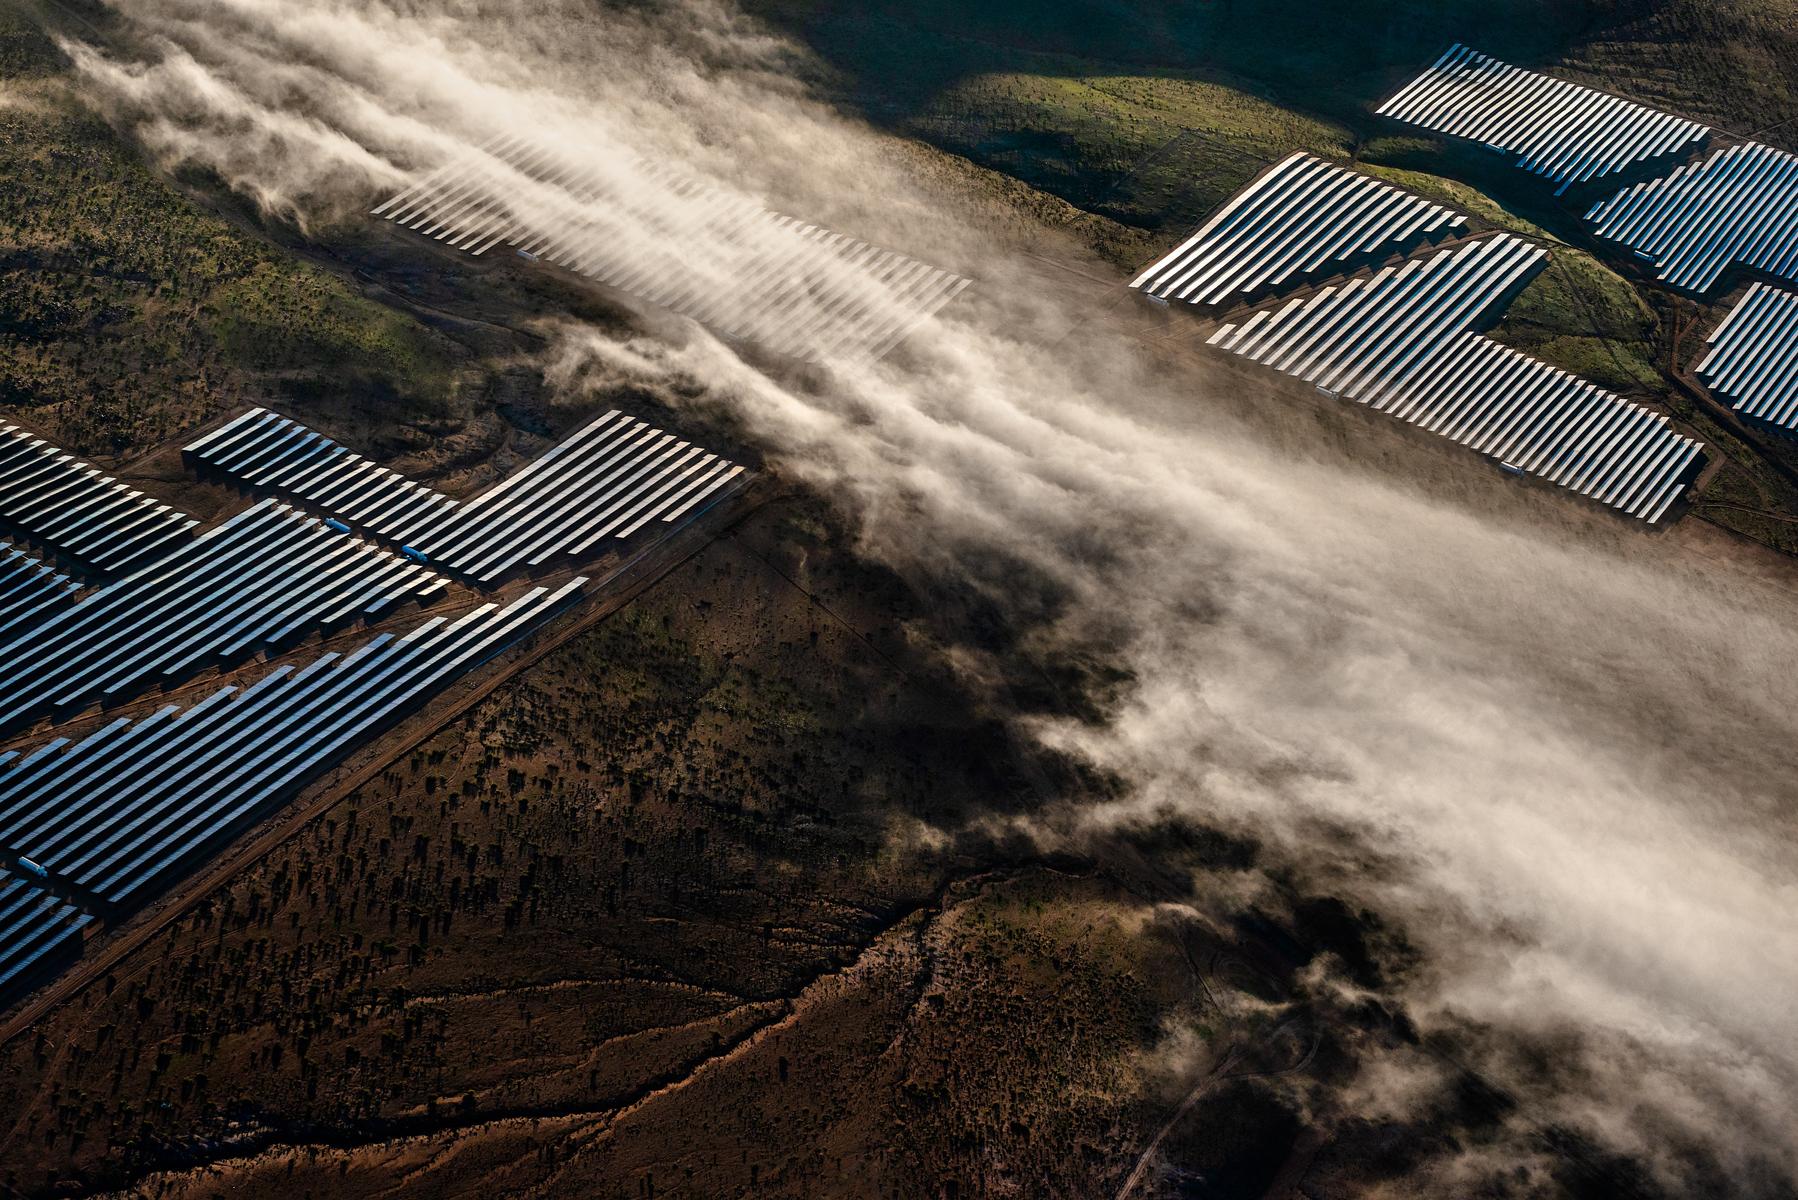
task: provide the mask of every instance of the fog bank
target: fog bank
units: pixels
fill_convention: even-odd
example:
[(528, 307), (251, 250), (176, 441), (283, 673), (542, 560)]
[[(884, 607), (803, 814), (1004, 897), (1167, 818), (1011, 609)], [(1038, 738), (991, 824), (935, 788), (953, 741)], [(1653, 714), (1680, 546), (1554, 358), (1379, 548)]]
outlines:
[[(1658, 1165), (1680, 1187), (1690, 1144), (1714, 1151), (1747, 1195), (1798, 1169), (1798, 850), (1789, 803), (1798, 720), (1798, 640), (1791, 597), (1621, 524), (1537, 518), (1560, 502), (1528, 497), (1478, 512), (1341, 461), (1300, 416), (1271, 440), (1214, 401), (1211, 382), (1110, 329), (1087, 326), (1080, 293), (1057, 294), (1001, 244), (907, 177), (907, 157), (810, 97), (803, 52), (709, 0), (606, 13), (579, 4), (118, 0), (115, 45), (66, 44), (93, 96), (164, 161), (206, 164), (269, 209), (314, 228), (349, 219), (441, 164), (508, 131), (586, 147), (614, 193), (590, 218), (627, 254), (719, 284), (733, 257), (727, 245), (668, 245), (666, 168), (975, 276), (979, 284), (881, 364), (828, 363), (804, 381), (765, 370), (697, 328), (681, 346), (561, 325), (547, 370), (570, 393), (626, 377), (729, 417), (779, 470), (830, 495), (851, 516), (865, 552), (915, 579), (975, 588), (1010, 618), (1029, 657), (1105, 660), (1129, 677), (1100, 722), (1033, 718), (1034, 734), (1125, 779), (1127, 796), (1033, 816), (1032, 835), (1062, 839), (1171, 816), (1248, 835), (1308, 884), (1374, 910), (1422, 952), (1400, 998), (1423, 1026), (1486, 1028), (1484, 1069), (1530, 1096), (1532, 1121), (1565, 1121)], [(519, 181), (519, 212), (563, 213), (567, 201)], [(1550, 1086), (1509, 1047), (1553, 1047)]]

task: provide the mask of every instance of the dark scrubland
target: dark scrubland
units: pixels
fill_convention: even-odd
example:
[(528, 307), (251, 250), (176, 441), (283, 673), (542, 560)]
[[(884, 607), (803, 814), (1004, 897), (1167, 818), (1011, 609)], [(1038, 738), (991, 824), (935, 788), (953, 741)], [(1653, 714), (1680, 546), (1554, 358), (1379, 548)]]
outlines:
[[(1151, 827), (1059, 852), (1019, 831), (1048, 826), (1052, 800), (1111, 786), (1019, 744), (1006, 721), (1017, 707), (1080, 706), (1085, 696), (1028, 662), (1002, 694), (979, 691), (947, 669), (944, 643), (1004, 640), (968, 597), (931, 595), (864, 563), (824, 502), (790, 492), (761, 509), (618, 613), (542, 660), (198, 904), (0, 1053), (0, 1189), (11, 1195), (321, 1196), (1114, 1196), (1153, 1146), (1136, 1194), (1226, 1197), (1414, 1195), (1413, 1173), (1434, 1159), (1516, 1146), (1517, 1103), (1453, 1067), (1454, 1046), (1421, 1043), (1400, 1012), (1311, 988), (1321, 973), (1374, 993), (1409, 965), (1406, 948), (1371, 918), (1274, 881), (1250, 913), (1217, 898), (1257, 871), (1256, 848), (1185, 826)], [(1667, 345), (1708, 316), (1604, 267), (1527, 175), (1372, 121), (1368, 104), (1458, 38), (1526, 63), (1555, 60), (1667, 104), (1720, 120), (1786, 114), (1784, 30), (1745, 5), (1508, 3), (854, 4), (768, 0), (755, 6), (818, 50), (822, 84), (916, 145), (919, 173), (962, 191), (995, 228), (1062, 231), (1119, 269), (1141, 264), (1270, 161), (1297, 147), (1344, 156), (1467, 209), (1479, 223), (1574, 243), (1510, 308), (1498, 336), (1611, 385), (1667, 404), (1726, 452), (1705, 515), (1779, 546), (1798, 507), (1782, 450), (1748, 444), (1667, 382)], [(474, 265), (374, 226), (307, 238), (198, 175), (167, 179), (71, 96), (56, 53), (28, 11), (3, 9), (0, 30), (0, 411), (210, 516), (236, 499), (186, 479), (166, 447), (186, 428), (248, 402), (271, 403), (407, 472), (465, 492), (507, 473), (575, 419), (540, 383), (546, 316), (617, 328), (632, 318), (602, 295), (510, 260)], [(1494, 1177), (1489, 1194), (1654, 1195), (1638, 1173), (1551, 1127), (1527, 1135), (1546, 1173)], [(1370, 1048), (1419, 1055), (1458, 1082), (1407, 1123), (1344, 1111), (1337, 1092)], [(1319, 409), (1381, 465), (1446, 461), (1453, 452)], [(657, 395), (621, 385), (606, 400), (669, 421)], [(1498, 488), (1467, 463), (1454, 487)], [(733, 451), (729, 429), (681, 426)]]
[(1321, 946), (1370, 965), (1361, 932), (1300, 900), (1276, 938), (1153, 907), (1191, 899), (1193, 872), (1248, 870), (1253, 849), (1172, 829), (1126, 839), (1105, 856), (1045, 855), (1011, 839), (926, 834), (977, 811), (1027, 819), (1043, 805), (1041, 789), (1080, 786), (1061, 763), (1034, 761), (907, 634), (919, 611), (905, 586), (832, 550), (842, 537), (817, 506), (795, 499), (774, 502), (591, 633), (567, 644), (204, 901), (119, 968), (0, 1053), (0, 1184), (44, 1196), (113, 1187), (151, 1195), (488, 1195), (531, 1186), (566, 1195), (970, 1195), (1005, 1184), (1038, 1195), (1090, 1196), (1118, 1186), (1152, 1130), (1187, 1093), (1200, 1092), (1165, 1152), (1263, 1182), (1313, 1144), (1301, 1143), (1295, 1098), (1250, 1077), (1245, 1063), (1280, 1076), (1329, 1045), (1339, 1074), (1360, 1039), (1406, 1036), (1385, 1012), (1331, 1013), (1305, 1002), (1297, 971)]

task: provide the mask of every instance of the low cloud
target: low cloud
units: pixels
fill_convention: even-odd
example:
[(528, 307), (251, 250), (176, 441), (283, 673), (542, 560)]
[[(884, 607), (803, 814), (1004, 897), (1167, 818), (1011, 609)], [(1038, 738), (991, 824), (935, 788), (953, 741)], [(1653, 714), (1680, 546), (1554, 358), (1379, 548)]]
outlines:
[[(1422, 1027), (1479, 1031), (1480, 1067), (1530, 1099), (1531, 1118), (1570, 1126), (1689, 1182), (1700, 1146), (1747, 1195), (1797, 1171), (1798, 852), (1789, 802), (1798, 707), (1798, 608), (1790, 594), (1692, 553), (1690, 541), (1572, 515), (1536, 492), (1467, 485), (1478, 506), (1442, 498), (1482, 467), (1470, 456), (1421, 481), (1366, 470), (1304, 414), (1247, 419), (1201, 375), (1104, 327), (906, 174), (904, 154), (807, 97), (801, 52), (709, 0), (601, 13), (572, 4), (119, 0), (116, 45), (67, 47), (93, 95), (167, 161), (208, 165), (271, 209), (315, 226), (339, 220), (501, 132), (543, 135), (594, 147), (592, 164), (647, 213), (659, 202), (650, 162), (976, 275), (981, 285), (882, 364), (828, 364), (802, 381), (766, 371), (698, 329), (681, 345), (562, 327), (547, 369), (570, 391), (627, 379), (728, 419), (782, 471), (830, 495), (852, 519), (863, 551), (916, 578), (968, 590), (1009, 618), (1030, 661), (1103, 660), (1128, 683), (1097, 719), (1026, 717), (1034, 736), (1127, 782), (1124, 795), (1032, 815), (1033, 831), (1081, 839), (1178, 819), (1250, 837), (1292, 879), (1376, 913), (1419, 951), (1399, 996)], [(1391, 1063), (1365, 1085), (1399, 1105), (1416, 1099)], [(704, 276), (717, 247), (679, 246), (675, 265)], [(1477, 1171), (1471, 1159), (1431, 1165), (1446, 1180)], [(630, 253), (630, 220), (599, 213)]]

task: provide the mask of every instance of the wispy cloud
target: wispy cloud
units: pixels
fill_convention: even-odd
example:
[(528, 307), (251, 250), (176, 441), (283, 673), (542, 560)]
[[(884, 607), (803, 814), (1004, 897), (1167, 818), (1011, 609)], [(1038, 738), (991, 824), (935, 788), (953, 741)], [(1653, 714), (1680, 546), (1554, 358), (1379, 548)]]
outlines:
[[(1571, 1123), (1680, 1177), (1687, 1141), (1710, 1145), (1746, 1192), (1769, 1171), (1798, 1171), (1798, 865), (1791, 765), (1798, 710), (1798, 608), (1789, 594), (1690, 553), (1687, 541), (1571, 517), (1539, 495), (1477, 486), (1478, 509), (1353, 465), (1302, 413), (1284, 422), (1238, 422), (1204, 377), (1114, 333), (1083, 331), (1086, 315), (905, 173), (905, 156), (807, 97), (800, 52), (708, 0), (604, 14), (570, 4), (302, 4), (294, 0), (119, 0), (119, 45), (69, 48), (93, 93), (161, 156), (206, 164), (272, 209), (315, 224), (341, 219), (498, 133), (544, 134), (591, 149), (592, 163), (651, 212), (665, 183), (630, 164), (650, 161), (974, 274), (983, 284), (884, 364), (828, 367), (801, 382), (768, 373), (700, 332), (680, 347), (566, 327), (548, 370), (567, 389), (621, 376), (664, 388), (672, 403), (717, 406), (785, 471), (833, 496), (855, 520), (862, 550), (918, 578), (949, 581), (1009, 615), (1029, 656), (1101, 656), (1131, 681), (1100, 722), (1032, 717), (1034, 734), (1127, 780), (1126, 796), (1034, 816), (1035, 829), (1074, 838), (1171, 817), (1247, 834), (1296, 878), (1376, 911), (1422, 952), (1400, 996), (1423, 1025), (1485, 1030), (1483, 1067), (1530, 1096), (1543, 1119)], [(676, 269), (709, 270), (715, 247), (681, 247)], [(1555, 1069), (1513, 1051), (1555, 1047)]]

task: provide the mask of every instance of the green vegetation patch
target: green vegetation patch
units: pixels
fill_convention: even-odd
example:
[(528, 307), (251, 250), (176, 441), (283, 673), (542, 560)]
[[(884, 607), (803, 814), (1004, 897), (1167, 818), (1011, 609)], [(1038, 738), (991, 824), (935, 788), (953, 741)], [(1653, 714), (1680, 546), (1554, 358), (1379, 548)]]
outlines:
[[(60, 51), (40, 27), (17, 8), (0, 8), (0, 89), (4, 88), (6, 81), (54, 73), (64, 65), (65, 61)], [(4, 103), (5, 91), (0, 90), (0, 104)]]
[(8, 103), (0, 103), (0, 399), (72, 450), (101, 456), (147, 447), (240, 402), (303, 398), (310, 407), (364, 411), (375, 401), (406, 397), (405, 416), (448, 410), (467, 351), (411, 317), (363, 298), (348, 281), (303, 261), (190, 200), (137, 158), (104, 121), (69, 98), (62, 78), (0, 77)]
[(1196, 222), (1272, 162), (1299, 148), (1346, 157), (1354, 138), (1345, 128), (1283, 109), (1238, 87), (1203, 79), (1159, 75), (998, 73), (979, 74), (948, 87), (906, 125), (908, 131), (1102, 215), (1147, 229), (1182, 228)]
[(1382, 139), (1363, 148), (1362, 161), (1357, 165), (1365, 172), (1467, 214), (1485, 226), (1509, 231), (1546, 241), (1559, 241), (1551, 233), (1526, 218), (1515, 213), (1487, 194), (1466, 183), (1436, 174), (1394, 166), (1381, 165), (1381, 159), (1394, 152), (1392, 143), (1401, 139)]
[(1612, 0), (1335, 0), (1178, 0), (1150, 5), (1137, 0), (1073, 0), (1048, 6), (1034, 0), (999, 0), (974, 6), (949, 0), (873, 0), (848, 6), (833, 0), (750, 0), (749, 9), (804, 37), (877, 112), (907, 107), (950, 81), (987, 71), (1015, 69), (1017, 54), (1072, 56), (1133, 71), (1227, 72), (1262, 82), (1300, 107), (1346, 115), (1387, 84), (1390, 73), (1430, 62), (1457, 39), (1518, 62), (1538, 61), (1559, 51), (1608, 14)]
[(1557, 246), (1548, 265), (1511, 304), (1493, 334), (1500, 340), (1617, 392), (1660, 393), (1666, 390), (1654, 356), (1660, 327), (1657, 317), (1630, 283), (1585, 252)]
[(1783, 0), (1659, 0), (1655, 4), (1622, 6), (1618, 19), (1571, 49), (1562, 62), (1562, 71), (1596, 87), (1622, 92), (1658, 107), (1792, 147), (1798, 119), (1798, 30), (1791, 5)]
[(406, 380), (417, 390), (440, 396), (449, 386), (449, 359), (443, 338), (401, 313), (348, 291), (341, 280), (307, 265), (267, 259), (257, 262), (249, 271), (214, 288), (209, 298), (213, 333), (231, 360), (257, 369), (296, 369), (312, 367), (322, 362)]

